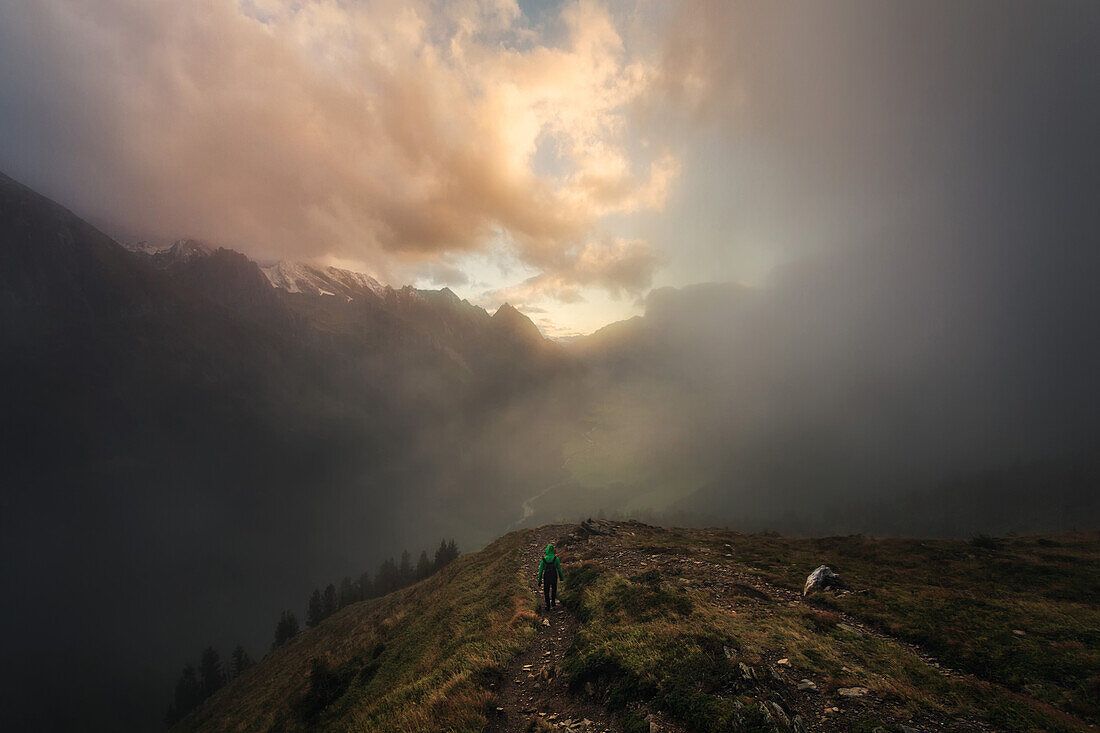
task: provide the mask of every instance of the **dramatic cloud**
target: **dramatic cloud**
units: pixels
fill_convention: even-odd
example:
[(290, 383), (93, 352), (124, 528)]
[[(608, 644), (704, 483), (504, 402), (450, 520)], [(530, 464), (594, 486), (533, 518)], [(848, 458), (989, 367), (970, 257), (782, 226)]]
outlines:
[(267, 257), (341, 257), (366, 263), (382, 275), (448, 254), (481, 251), (489, 240), (505, 240), (520, 259), (570, 288), (584, 282), (613, 289), (642, 287), (649, 280), (635, 247), (606, 247), (584, 256), (604, 215), (660, 208), (680, 167), (668, 150), (635, 151), (627, 140), (629, 107), (656, 83), (655, 66), (628, 53), (609, 12), (593, 2), (570, 3), (539, 27), (531, 26), (514, 2), (284, 2), (279, 0), (162, 2), (48, 0), (4, 5), (0, 17), (0, 137), (12, 143), (0, 145), (0, 166), (118, 230), (149, 237), (199, 236)]
[(486, 302), (503, 301), (525, 304), (548, 297), (568, 304), (582, 301), (581, 286), (593, 286), (606, 290), (616, 297), (621, 297), (623, 292), (638, 293), (648, 289), (658, 260), (648, 243), (642, 240), (628, 240), (620, 238), (604, 237), (567, 250), (558, 254), (547, 270), (516, 285), (487, 293), (482, 297)]

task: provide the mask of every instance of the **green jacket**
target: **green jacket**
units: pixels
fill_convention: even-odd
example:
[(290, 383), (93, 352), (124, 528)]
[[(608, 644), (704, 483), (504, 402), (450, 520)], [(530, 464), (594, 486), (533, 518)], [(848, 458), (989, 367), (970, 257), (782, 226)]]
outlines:
[(561, 567), (560, 560), (556, 557), (553, 544), (549, 544), (546, 548), (544, 556), (540, 563), (538, 571), (538, 583), (542, 583), (544, 572), (552, 568), (558, 578), (564, 579), (564, 574)]

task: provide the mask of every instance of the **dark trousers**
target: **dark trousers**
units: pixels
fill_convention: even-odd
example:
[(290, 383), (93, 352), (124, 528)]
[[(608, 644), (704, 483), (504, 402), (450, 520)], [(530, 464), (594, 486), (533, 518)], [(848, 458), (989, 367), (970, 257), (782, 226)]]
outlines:
[(555, 574), (552, 578), (550, 574), (545, 574), (543, 580), (543, 586), (545, 601), (545, 607), (549, 608), (556, 602), (557, 592), (557, 578)]

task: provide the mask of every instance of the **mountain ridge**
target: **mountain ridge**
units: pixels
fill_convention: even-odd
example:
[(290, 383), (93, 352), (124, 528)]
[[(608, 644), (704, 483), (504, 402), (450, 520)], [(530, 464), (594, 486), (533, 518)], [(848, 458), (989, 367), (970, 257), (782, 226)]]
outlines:
[[(491, 733), (528, 729), (560, 733), (751, 730), (790, 731), (1036, 729), (1086, 731), (1100, 710), (1072, 680), (1090, 673), (1089, 654), (1059, 644), (1075, 632), (1047, 622), (1067, 612), (1086, 625), (1099, 615), (1089, 567), (1100, 554), (1100, 534), (1093, 532), (974, 541), (887, 540), (859, 537), (787, 538), (719, 530), (659, 527), (635, 521), (588, 521), (515, 531), (460, 559), (437, 576), (381, 599), (352, 605), (273, 653), (200, 706), (176, 730), (301, 730), (356, 725), (379, 731), (484, 730)], [(542, 609), (533, 576), (545, 543), (554, 543), (565, 569), (560, 610)], [(1055, 572), (1063, 595), (1040, 606), (1027, 603), (1037, 589), (1005, 583), (1017, 573)], [(840, 571), (839, 587), (804, 593), (804, 578), (822, 562)], [(1004, 589), (985, 611), (994, 619), (962, 614), (975, 587)], [(930, 571), (940, 579), (934, 588), (925, 579)]]
[[(395, 545), (425, 543), (454, 520), (466, 529), (458, 540), (469, 544), (492, 523), (504, 524), (529, 486), (558, 462), (551, 449), (520, 431), (496, 430), (501, 451), (528, 454), (529, 465), (507, 464), (489, 448), (473, 454), (456, 437), (496, 428), (485, 393), (504, 403), (519, 394), (537, 402), (543, 372), (559, 368), (532, 353), (528, 369), (516, 369), (523, 346), (491, 337), (488, 314), (463, 305), (395, 290), (390, 304), (349, 303), (274, 289), (253, 261), (232, 250), (183, 244), (157, 268), (150, 253), (134, 254), (62, 206), (7, 177), (0, 179), (0, 374), (5, 422), (5, 509), (0, 524), (6, 544), (36, 549), (2, 570), (12, 600), (0, 610), (0, 621), (25, 633), (3, 637), (4, 684), (20, 702), (2, 713), (16, 729), (84, 728), (93, 720), (103, 729), (146, 729), (163, 714), (162, 702), (178, 658), (227, 632), (226, 618), (240, 625), (233, 635), (249, 648), (259, 647), (267, 612), (289, 593), (303, 593), (319, 576), (340, 575), (351, 557), (356, 567)], [(62, 624), (52, 610), (66, 607), (74, 583), (85, 593), (112, 596)], [(31, 597), (14, 592), (32, 577), (70, 578)], [(78, 649), (63, 670), (50, 661)]]

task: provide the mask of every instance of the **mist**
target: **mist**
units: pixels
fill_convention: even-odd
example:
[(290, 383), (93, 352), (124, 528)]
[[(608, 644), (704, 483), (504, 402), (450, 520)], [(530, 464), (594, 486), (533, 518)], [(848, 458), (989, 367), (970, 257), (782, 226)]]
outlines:
[[(1100, 6), (1086, 2), (768, 3), (227, 3), (180, 6), (53, 0), (0, 7), (0, 410), (5, 415), (2, 500), (5, 688), (18, 703), (0, 714), (21, 729), (159, 729), (177, 674), (206, 645), (266, 655), (281, 611), (302, 613), (311, 591), (451, 537), (469, 552), (516, 528), (601, 516), (802, 535), (955, 536), (1095, 527), (1100, 519), (1100, 342), (1096, 337), (1100, 294)], [(306, 279), (279, 287), (262, 273), (276, 262)]]

